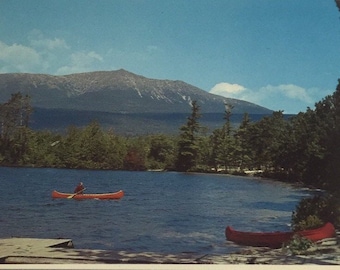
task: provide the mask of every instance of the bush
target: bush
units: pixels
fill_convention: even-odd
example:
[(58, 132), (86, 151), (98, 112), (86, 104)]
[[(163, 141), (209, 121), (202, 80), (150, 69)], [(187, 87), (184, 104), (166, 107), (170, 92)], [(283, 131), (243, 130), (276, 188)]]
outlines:
[(340, 216), (339, 200), (334, 197), (330, 196), (321, 196), (317, 195), (312, 197), (302, 199), (296, 208), (292, 215), (292, 227), (293, 231), (297, 231), (303, 229), (312, 229), (317, 227), (327, 222), (332, 222), (336, 227), (340, 225), (339, 215)]
[(301, 254), (312, 246), (313, 246), (313, 242), (310, 240), (305, 238), (298, 235), (294, 235), (293, 237), (287, 245), (286, 247), (295, 255)]
[(320, 218), (315, 215), (310, 215), (305, 219), (300, 221), (296, 224), (295, 224), (293, 229), (294, 231), (298, 231), (310, 229), (315, 229), (321, 227), (324, 223)]

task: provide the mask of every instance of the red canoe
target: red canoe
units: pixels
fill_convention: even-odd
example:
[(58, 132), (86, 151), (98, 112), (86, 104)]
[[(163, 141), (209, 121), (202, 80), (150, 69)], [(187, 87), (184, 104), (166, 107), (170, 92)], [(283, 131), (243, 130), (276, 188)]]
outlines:
[(330, 223), (326, 223), (325, 225), (319, 228), (310, 230), (306, 230), (297, 232), (245, 232), (237, 231), (233, 229), (229, 226), (226, 228), (225, 233), (227, 240), (232, 241), (238, 244), (244, 245), (255, 246), (262, 246), (274, 248), (278, 248), (282, 247), (282, 244), (290, 241), (294, 234), (297, 234), (310, 240), (315, 242), (326, 238), (330, 238), (334, 237), (336, 233), (334, 226)]
[(118, 191), (113, 193), (85, 194), (79, 194), (75, 195), (71, 193), (64, 193), (54, 190), (52, 193), (52, 198), (56, 198), (54, 199), (61, 198), (65, 198), (81, 200), (84, 199), (107, 199), (105, 200), (114, 199), (119, 199), (123, 197), (125, 195), (124, 194), (123, 190)]

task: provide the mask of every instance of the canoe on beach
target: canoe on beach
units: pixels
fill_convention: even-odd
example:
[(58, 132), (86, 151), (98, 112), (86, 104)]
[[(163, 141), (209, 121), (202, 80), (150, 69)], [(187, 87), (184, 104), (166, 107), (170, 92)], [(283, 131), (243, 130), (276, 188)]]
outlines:
[(306, 238), (314, 242), (327, 238), (331, 238), (335, 236), (336, 233), (333, 224), (327, 222), (325, 225), (319, 228), (315, 229), (301, 231), (295, 232), (249, 232), (235, 231), (232, 227), (228, 226), (226, 228), (225, 233), (227, 240), (234, 242), (238, 244), (252, 246), (261, 246), (265, 247), (278, 248), (282, 247), (282, 244), (290, 241), (294, 235), (298, 235), (302, 237)]
[(77, 194), (75, 195), (71, 193), (64, 193), (54, 190), (52, 193), (52, 198), (57, 199), (66, 198), (70, 199), (70, 198), (79, 200), (88, 199), (100, 199), (104, 200), (119, 199), (123, 197), (124, 195), (124, 191), (122, 190), (116, 191), (118, 192), (108, 193), (104, 193), (84, 194)]

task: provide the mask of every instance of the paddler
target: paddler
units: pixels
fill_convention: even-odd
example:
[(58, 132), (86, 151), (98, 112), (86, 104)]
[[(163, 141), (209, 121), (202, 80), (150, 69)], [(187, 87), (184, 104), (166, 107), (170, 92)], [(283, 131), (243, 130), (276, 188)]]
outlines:
[(74, 191), (74, 193), (81, 194), (83, 194), (83, 191), (85, 188), (82, 182), (79, 182), (79, 183), (76, 187)]

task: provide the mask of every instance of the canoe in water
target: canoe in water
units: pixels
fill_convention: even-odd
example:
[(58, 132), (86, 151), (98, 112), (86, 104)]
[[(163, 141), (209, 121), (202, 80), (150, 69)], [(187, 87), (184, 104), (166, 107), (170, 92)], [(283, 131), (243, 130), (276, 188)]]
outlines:
[(64, 193), (54, 190), (52, 193), (52, 198), (58, 199), (61, 198), (70, 198), (79, 200), (88, 199), (103, 199), (107, 200), (114, 199), (119, 199), (123, 197), (124, 195), (124, 191), (122, 190), (112, 193), (106, 193), (84, 194), (77, 194), (75, 195), (71, 193)]
[(314, 242), (327, 238), (331, 238), (335, 236), (336, 232), (334, 226), (330, 223), (326, 223), (325, 225), (319, 228), (315, 229), (307, 230), (296, 232), (247, 232), (237, 231), (230, 227), (231, 226), (226, 227), (225, 233), (227, 240), (234, 242), (238, 244), (252, 246), (262, 246), (274, 248), (278, 248), (282, 247), (282, 244), (288, 242), (292, 239), (294, 235), (298, 235), (302, 237), (306, 238)]

